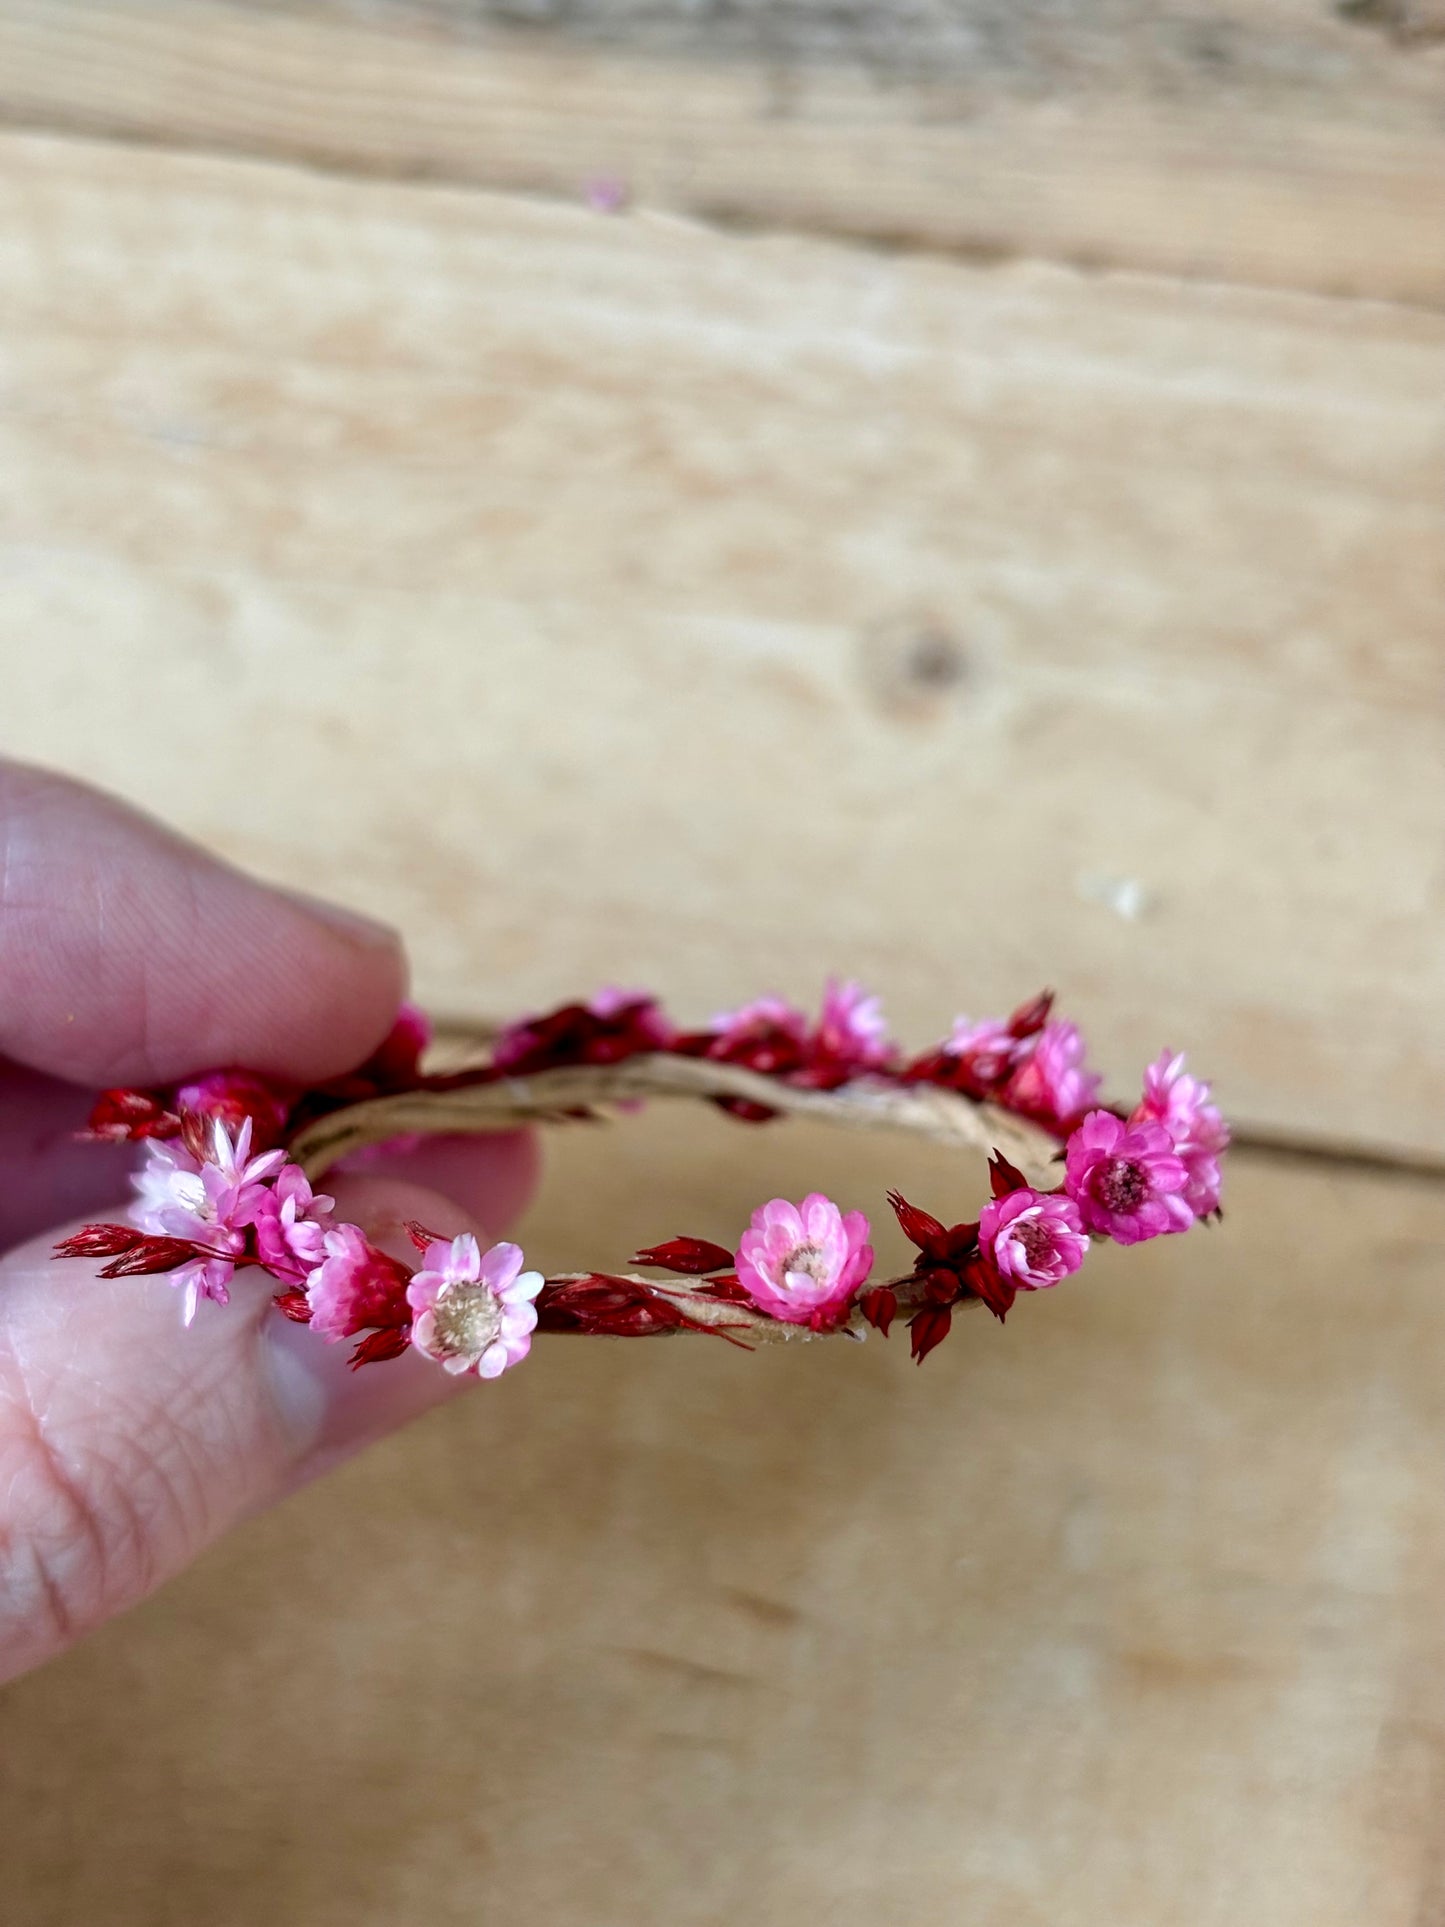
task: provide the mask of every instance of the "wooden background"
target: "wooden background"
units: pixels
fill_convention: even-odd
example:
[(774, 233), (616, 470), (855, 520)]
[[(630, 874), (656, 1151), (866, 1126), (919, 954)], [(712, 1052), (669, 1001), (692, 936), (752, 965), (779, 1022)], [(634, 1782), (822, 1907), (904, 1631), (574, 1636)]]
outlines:
[[(1187, 1043), (1245, 1129), (1224, 1230), (1091, 1267), (1088, 1285), (974, 1328), (915, 1375), (898, 1347), (742, 1360), (720, 1346), (540, 1347), (530, 1368), (250, 1527), (134, 1617), (0, 1698), (0, 1866), (6, 1922), (691, 1927), (987, 1923), (987, 1927), (1428, 1927), (1445, 1919), (1445, 1323), (1440, 1256), (1445, 1220), (1445, 18), (1435, 0), (1114, 0), (682, 5), (680, 0), (233, 4), (0, 0), (0, 747), (104, 780), (247, 863), (397, 919), (432, 1008), (462, 1023), (611, 979), (659, 984), (690, 1015), (769, 984), (804, 997), (831, 966), (877, 982), (910, 1040), (1054, 982), (1126, 1089), (1161, 1042)], [(958, 1182), (936, 1154), (650, 1118), (556, 1143), (526, 1242), (545, 1264), (600, 1258), (675, 1220), (727, 1238), (761, 1191), (822, 1184), (866, 1203), (894, 1178), (943, 1205)]]

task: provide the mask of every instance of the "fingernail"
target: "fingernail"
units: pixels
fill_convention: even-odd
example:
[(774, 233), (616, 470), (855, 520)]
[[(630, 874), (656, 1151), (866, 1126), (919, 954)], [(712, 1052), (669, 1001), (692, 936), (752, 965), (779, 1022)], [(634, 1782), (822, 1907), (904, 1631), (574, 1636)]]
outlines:
[(350, 941), (371, 949), (397, 949), (400, 945), (399, 935), (392, 926), (348, 907), (294, 888), (284, 888), (281, 893), (310, 915), (339, 932)]

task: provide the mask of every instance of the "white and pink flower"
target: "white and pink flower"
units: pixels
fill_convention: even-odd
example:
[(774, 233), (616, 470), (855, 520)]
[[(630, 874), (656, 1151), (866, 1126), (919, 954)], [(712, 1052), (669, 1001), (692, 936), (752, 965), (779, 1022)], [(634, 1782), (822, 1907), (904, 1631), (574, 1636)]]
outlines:
[(1048, 1022), (1034, 1039), (1025, 1041), (1032, 1046), (1010, 1079), (1003, 1095), (1008, 1106), (1048, 1122), (1067, 1123), (1095, 1103), (1102, 1078), (1085, 1067), (1086, 1044), (1077, 1026), (1065, 1019)]
[(813, 1192), (799, 1205), (777, 1198), (756, 1210), (735, 1254), (739, 1282), (759, 1309), (783, 1322), (808, 1324), (820, 1331), (838, 1324), (871, 1271), (873, 1258), (867, 1217), (856, 1211), (844, 1216), (830, 1198)]
[(284, 1151), (272, 1150), (253, 1158), (250, 1154), (252, 1131), (250, 1118), (244, 1119), (233, 1138), (221, 1118), (211, 1120), (203, 1160), (182, 1145), (148, 1140), (146, 1163), (132, 1180), (137, 1196), (131, 1219), (142, 1231), (189, 1240), (206, 1252), (168, 1274), (171, 1283), (184, 1293), (184, 1323), (192, 1323), (202, 1297), (225, 1305), (238, 1259), (246, 1255), (248, 1229), (266, 1192), (267, 1183), (286, 1161)]
[(534, 1302), (544, 1283), (541, 1273), (523, 1270), (523, 1252), (513, 1243), (498, 1243), (483, 1253), (474, 1235), (464, 1234), (452, 1240), (433, 1240), (423, 1253), (423, 1265), (412, 1278), (406, 1295), (413, 1312), (412, 1344), (451, 1374), (471, 1372), (484, 1379), (494, 1378), (527, 1357), (538, 1316)]
[(1126, 1245), (1189, 1228), (1195, 1216), (1185, 1194), (1189, 1174), (1164, 1125), (1152, 1118), (1124, 1123), (1106, 1111), (1098, 1110), (1089, 1114), (1071, 1135), (1066, 1148), (1065, 1189), (1079, 1209), (1084, 1228)]
[(1025, 1186), (991, 1201), (983, 1210), (979, 1224), (979, 1247), (1016, 1290), (1038, 1290), (1052, 1287), (1081, 1268), (1091, 1240), (1083, 1229), (1079, 1208), (1069, 1197), (1051, 1193), (1039, 1193)]
[(1185, 1193), (1196, 1219), (1208, 1216), (1218, 1208), (1222, 1181), (1218, 1159), (1230, 1142), (1229, 1128), (1217, 1106), (1211, 1101), (1209, 1084), (1186, 1073), (1184, 1053), (1172, 1054), (1166, 1050), (1145, 1072), (1143, 1099), (1131, 1118), (1131, 1124), (1153, 1119), (1164, 1125), (1188, 1174)]

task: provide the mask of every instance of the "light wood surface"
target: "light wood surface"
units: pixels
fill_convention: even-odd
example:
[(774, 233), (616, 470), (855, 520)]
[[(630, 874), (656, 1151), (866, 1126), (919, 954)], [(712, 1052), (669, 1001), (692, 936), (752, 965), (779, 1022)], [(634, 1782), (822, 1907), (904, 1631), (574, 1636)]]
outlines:
[(581, 197), (588, 181), (614, 179), (639, 201), (726, 221), (811, 229), (993, 257), (1023, 254), (1427, 303), (1445, 303), (1445, 21), (1438, 0), (1393, 0), (1349, 18), (1328, 0), (972, 0), (713, 6), (661, 2), (410, 0), (410, 4), (216, 5), (203, 0), (0, 0), (0, 120), (312, 161), (320, 165)]
[[(1422, 1927), (1445, 1903), (1440, 1854), (1445, 1748), (1444, 1304), (1439, 1273), (1445, 1194), (1437, 1184), (1241, 1162), (1222, 1231), (1102, 1257), (1085, 1284), (1019, 1306), (1006, 1327), (973, 1317), (918, 1371), (896, 1341), (745, 1356), (706, 1341), (542, 1341), (524, 1371), (437, 1417), (242, 1533), (134, 1617), (5, 1695), (0, 1770), (7, 1920), (29, 1926), (305, 1923), (305, 1927), (737, 1927), (879, 1927), (1165, 1927)], [(702, 1117), (687, 1134), (657, 1114), (609, 1134), (563, 1137), (527, 1243), (550, 1266), (608, 1253), (673, 1222), (724, 1236), (759, 1185), (826, 1183), (849, 1202), (871, 1203), (886, 1176), (941, 1206), (960, 1181), (943, 1152), (884, 1158), (854, 1138), (801, 1125), (767, 1135)]]
[(1278, 1131), (1440, 1152), (1445, 951), (1439, 939), (1445, 553), (1445, 316), (1032, 266), (985, 270), (440, 190), (328, 180), (280, 169), (12, 136), (0, 143), (0, 250), (9, 405), (0, 416), (5, 746), (93, 773), (252, 864), (393, 916), (410, 937), (422, 997), (445, 1012), (513, 1012), (605, 979), (661, 985), (691, 1018), (770, 983), (808, 997), (831, 966), (878, 982), (914, 1042), (1053, 981), (1124, 1088), (1164, 1042), (1188, 1043), (1241, 1119)]
[[(660, 986), (690, 1018), (768, 985), (808, 998), (828, 968), (875, 982), (910, 1041), (1054, 982), (1123, 1092), (1161, 1043), (1187, 1044), (1246, 1126), (1345, 1158), (1236, 1156), (1222, 1229), (1098, 1259), (1078, 1286), (959, 1327), (920, 1373), (897, 1340), (742, 1357), (718, 1343), (544, 1341), (526, 1367), (249, 1528), (124, 1623), (0, 1698), (0, 1920), (13, 1927), (475, 1927), (1431, 1927), (1445, 1915), (1444, 1188), (1362, 1160), (1445, 1154), (1445, 59), (1436, 0), (1335, 8), (1321, 0), (916, 0), (916, 5), (232, 4), (0, 0), (0, 746), (105, 781), (260, 870), (393, 917), (407, 932), (423, 998), (463, 1027), (610, 979)], [(873, 1215), (885, 1268), (900, 1256), (879, 1201), (893, 1181), (944, 1216), (975, 1201), (982, 1173), (941, 1148), (791, 1125), (760, 1131), (656, 1108), (611, 1130), (560, 1133), (522, 1239), (548, 1269), (609, 1262), (682, 1227), (729, 1242), (759, 1197), (820, 1186)], [(589, 213), (583, 187), (611, 177), (633, 211)]]

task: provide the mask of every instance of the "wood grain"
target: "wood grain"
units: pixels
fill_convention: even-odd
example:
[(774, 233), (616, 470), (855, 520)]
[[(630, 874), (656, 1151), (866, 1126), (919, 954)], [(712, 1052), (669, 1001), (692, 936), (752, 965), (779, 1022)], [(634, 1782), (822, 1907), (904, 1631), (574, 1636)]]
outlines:
[(663, 217), (613, 220), (493, 195), (321, 179), (278, 169), (15, 136), (0, 141), (0, 735), (5, 747), (109, 782), (263, 871), (354, 899), (405, 928), (425, 1000), (461, 1016), (522, 1010), (604, 979), (655, 983), (692, 1019), (768, 984), (810, 998), (829, 967), (877, 981), (911, 1042), (1054, 981), (1125, 1090), (1164, 1041), (1189, 1044), (1236, 1116), (1282, 1132), (1442, 1150), (1442, 897), (1445, 319), (1394, 309), (1021, 266), (984, 271), (789, 240), (718, 236)]
[(27, 124), (579, 197), (589, 177), (616, 177), (637, 201), (723, 220), (810, 229), (992, 256), (1032, 255), (1443, 305), (1445, 301), (1445, 53), (1419, 3), (1346, 18), (1324, 0), (1074, 0), (919, 0), (919, 4), (793, 5), (537, 4), (250, 5), (168, 0), (0, 0), (0, 117)]
[[(6, 1921), (22, 1927), (305, 1924), (309, 1927), (636, 1927), (959, 1926), (1415, 1927), (1439, 1913), (1445, 1764), (1445, 1481), (1441, 1481), (1444, 1192), (1436, 1185), (1240, 1161), (1223, 1230), (1100, 1256), (1084, 1282), (1019, 1306), (1005, 1328), (972, 1319), (918, 1372), (896, 1342), (740, 1356), (723, 1345), (542, 1341), (525, 1371), (447, 1411), (238, 1535), (162, 1596), (0, 1700)], [(526, 1245), (548, 1267), (625, 1252), (662, 1222), (727, 1237), (761, 1185), (826, 1187), (867, 1207), (891, 1178), (939, 1210), (958, 1194), (950, 1153), (866, 1142), (801, 1124), (770, 1134), (653, 1114), (609, 1134), (562, 1134)]]

